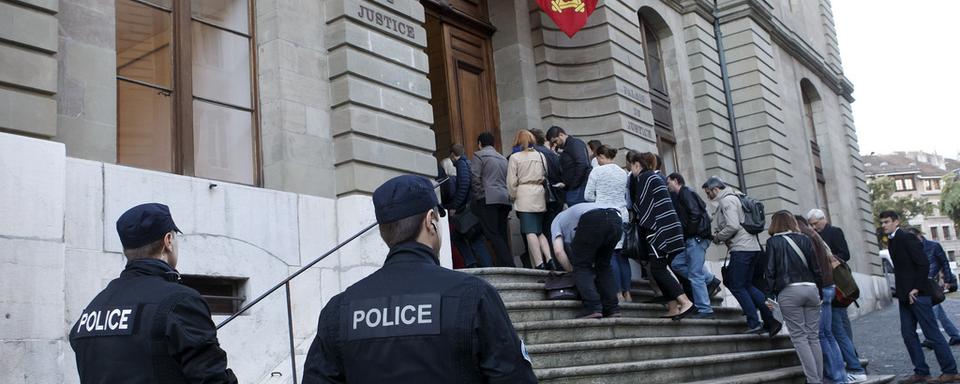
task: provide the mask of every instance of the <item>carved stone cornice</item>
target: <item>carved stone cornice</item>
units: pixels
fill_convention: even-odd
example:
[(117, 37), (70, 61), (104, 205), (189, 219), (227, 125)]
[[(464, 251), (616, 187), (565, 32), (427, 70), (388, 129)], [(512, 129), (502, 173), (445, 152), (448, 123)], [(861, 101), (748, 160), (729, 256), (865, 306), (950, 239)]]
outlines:
[[(826, 86), (849, 102), (853, 102), (853, 85), (838, 68), (827, 63), (824, 57), (772, 13), (772, 8), (763, 0), (723, 0), (716, 10), (722, 24), (745, 17), (749, 17), (769, 33), (773, 42), (780, 46), (816, 74)], [(714, 5), (712, 0), (661, 0), (667, 5), (683, 14), (694, 12), (712, 23), (714, 19)]]

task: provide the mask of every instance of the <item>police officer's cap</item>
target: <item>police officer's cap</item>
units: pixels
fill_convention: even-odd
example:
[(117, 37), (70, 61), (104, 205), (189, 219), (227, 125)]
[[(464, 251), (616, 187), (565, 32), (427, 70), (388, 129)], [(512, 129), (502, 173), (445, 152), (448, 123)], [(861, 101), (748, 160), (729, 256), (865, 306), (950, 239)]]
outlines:
[(148, 203), (136, 206), (124, 212), (116, 222), (117, 231), (124, 249), (135, 249), (159, 240), (168, 233), (172, 231), (180, 232), (172, 218), (168, 206), (157, 203)]
[(405, 218), (423, 213), (436, 208), (439, 215), (444, 216), (446, 212), (440, 207), (433, 185), (430, 180), (422, 176), (408, 175), (402, 175), (390, 179), (374, 191), (373, 200), (377, 222), (381, 224), (394, 222)]

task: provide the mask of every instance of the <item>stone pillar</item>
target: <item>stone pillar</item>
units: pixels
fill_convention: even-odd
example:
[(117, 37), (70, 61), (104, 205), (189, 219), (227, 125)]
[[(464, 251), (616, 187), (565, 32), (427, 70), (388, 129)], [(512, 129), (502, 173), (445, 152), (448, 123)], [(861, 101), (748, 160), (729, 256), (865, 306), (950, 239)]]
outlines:
[(436, 147), (435, 137), (430, 127), (433, 121), (430, 84), (427, 78), (428, 69), (423, 6), (415, 0), (327, 0), (325, 46), (328, 51), (331, 110), (336, 172), (336, 196), (358, 193), (370, 193), (386, 180), (397, 175), (410, 173), (432, 176), (436, 175), (437, 165), (433, 153)]
[(832, 10), (831, 0), (819, 0), (819, 8), (826, 45), (825, 47), (826, 53), (826, 61), (837, 74), (842, 74), (841, 61), (837, 36)]
[(258, 60), (258, 80), (260, 88), (260, 112), (264, 187), (273, 189), (333, 198), (336, 192), (333, 139), (331, 135), (328, 65), (325, 42), (326, 37), (325, 10), (322, 2), (311, 0), (286, 0), (282, 1), (258, 1), (256, 13)]
[(546, 14), (530, 2), (531, 24), (543, 123), (544, 128), (554, 125), (560, 126), (584, 140), (596, 139), (619, 148), (629, 148), (642, 151), (656, 151), (652, 111), (647, 91), (648, 85), (639, 30), (639, 18), (636, 10), (621, 2), (605, 2), (599, 5), (583, 29), (572, 38), (567, 37)]
[(527, 0), (509, 0), (490, 8), (490, 21), (497, 29), (492, 38), (494, 65), (496, 72), (497, 93), (499, 101), (501, 143), (511, 144), (517, 132), (522, 129), (541, 128), (542, 124), (535, 60), (531, 35), (530, 10), (531, 2)]
[(56, 56), (58, 51), (57, 36), (57, 20), (56, 15), (59, 9), (59, 0), (22, 0), (18, 1), (0, 0), (0, 86), (0, 131), (5, 130), (40, 137), (51, 137), (57, 135), (57, 123), (56, 119), (57, 103), (55, 96), (57, 92), (58, 63)]
[[(702, 166), (706, 176), (718, 176), (730, 183), (737, 183), (736, 169), (731, 136), (715, 36), (712, 20), (708, 20), (696, 13), (684, 14), (684, 36), (686, 43), (686, 50), (694, 92), (694, 102), (696, 106), (698, 127), (701, 139), (702, 157)], [(691, 187), (699, 190), (699, 186), (690, 181)]]
[(796, 211), (799, 203), (795, 182), (790, 170), (797, 165), (790, 163), (791, 144), (786, 133), (781, 96), (782, 91), (776, 62), (773, 56), (774, 49), (769, 33), (748, 16), (730, 20), (723, 18), (721, 26), (730, 79), (730, 85), (740, 142), (741, 155), (748, 193), (765, 203), (767, 212), (775, 212), (782, 209)]

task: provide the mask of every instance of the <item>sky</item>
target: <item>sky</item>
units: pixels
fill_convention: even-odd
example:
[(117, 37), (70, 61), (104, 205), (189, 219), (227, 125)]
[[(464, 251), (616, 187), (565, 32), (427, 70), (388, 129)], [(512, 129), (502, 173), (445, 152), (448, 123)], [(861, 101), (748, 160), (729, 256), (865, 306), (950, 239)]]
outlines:
[(833, 0), (832, 4), (844, 72), (854, 85), (853, 95), (856, 100), (852, 105), (861, 153), (866, 155), (875, 152), (879, 154), (902, 150), (920, 150), (938, 153), (950, 158), (958, 158), (960, 153), (960, 1), (952, 0)]

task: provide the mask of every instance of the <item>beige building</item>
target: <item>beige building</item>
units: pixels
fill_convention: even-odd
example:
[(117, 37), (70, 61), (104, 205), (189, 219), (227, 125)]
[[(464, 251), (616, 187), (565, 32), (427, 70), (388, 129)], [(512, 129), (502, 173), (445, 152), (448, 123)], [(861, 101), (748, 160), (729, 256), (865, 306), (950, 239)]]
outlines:
[(910, 220), (909, 224), (921, 229), (927, 238), (938, 242), (942, 245), (950, 261), (956, 261), (956, 256), (960, 254), (960, 240), (958, 236), (956, 223), (940, 211), (941, 191), (944, 176), (954, 173), (960, 172), (960, 161), (929, 153), (913, 151), (909, 152), (896, 152), (892, 154), (863, 156), (867, 178), (887, 177), (894, 181), (895, 189), (894, 197), (905, 196), (925, 199), (934, 206), (931, 215), (920, 215)]
[[(0, 319), (0, 383), (74, 382), (73, 355), (63, 336), (83, 305), (124, 265), (112, 224), (127, 207), (146, 200), (168, 202), (185, 233), (182, 270), (223, 288), (225, 314), (373, 221), (369, 194), (387, 178), (407, 172), (431, 176), (452, 143), (463, 143), (472, 153), (478, 133), (492, 131), (505, 152), (518, 129), (561, 126), (574, 135), (629, 149), (657, 151), (695, 187), (714, 174), (763, 201), (768, 211), (825, 208), (835, 226), (844, 228), (864, 295), (863, 311), (875, 310), (886, 298), (870, 216), (870, 203), (851, 110), (853, 88), (843, 73), (829, 0), (719, 0), (616, 0), (602, 1), (583, 29), (571, 40), (530, 0), (0, 0), (0, 255), (2, 287), (0, 305), (12, 314)], [(381, 265), (385, 252), (375, 234), (369, 234), (309, 270), (293, 284), (295, 339), (299, 354), (310, 344), (321, 303)], [(265, 380), (289, 367), (282, 291), (261, 307), (220, 331), (240, 376)], [(726, 250), (714, 246), (710, 257), (714, 268)], [(263, 351), (252, 357), (238, 352)]]

